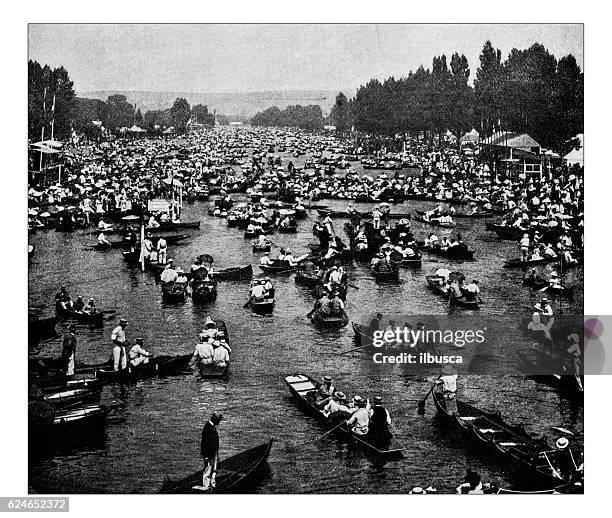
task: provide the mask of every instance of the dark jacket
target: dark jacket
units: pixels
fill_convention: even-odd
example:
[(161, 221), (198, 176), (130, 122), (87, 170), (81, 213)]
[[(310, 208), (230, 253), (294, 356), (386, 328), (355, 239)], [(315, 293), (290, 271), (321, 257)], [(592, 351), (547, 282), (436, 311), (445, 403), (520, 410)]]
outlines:
[(74, 334), (69, 332), (64, 335), (63, 340), (62, 354), (60, 355), (67, 361), (71, 355), (75, 352), (76, 346), (76, 338)]
[(370, 418), (369, 429), (370, 427), (370, 433), (375, 434), (384, 433), (388, 431), (387, 422), (387, 413), (385, 409), (381, 406), (374, 406), (372, 410), (372, 414)]
[(201, 448), (201, 454), (202, 458), (210, 458), (214, 457), (217, 453), (219, 449), (219, 438), (218, 433), (215, 426), (214, 427), (209, 420), (204, 426), (202, 431)]

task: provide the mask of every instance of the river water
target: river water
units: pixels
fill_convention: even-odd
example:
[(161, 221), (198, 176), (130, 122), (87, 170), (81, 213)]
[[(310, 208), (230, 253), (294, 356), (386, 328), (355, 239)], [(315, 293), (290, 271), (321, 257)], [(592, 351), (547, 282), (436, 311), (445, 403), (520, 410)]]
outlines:
[[(258, 493), (405, 493), (416, 485), (436, 487), (439, 492), (451, 492), (462, 480), (468, 467), (504, 487), (529, 489), (514, 470), (484, 449), (466, 445), (438, 425), (432, 402), (428, 402), (426, 416), (417, 415), (417, 402), (431, 387), (427, 379), (402, 376), (390, 370), (374, 369), (362, 354), (336, 354), (354, 347), (351, 325), (340, 331), (318, 331), (305, 316), (314, 304), (309, 292), (295, 284), (293, 275), (275, 278), (276, 304), (272, 316), (257, 316), (242, 307), (247, 299), (247, 281), (220, 283), (217, 301), (201, 308), (190, 301), (174, 305), (162, 304), (161, 289), (151, 274), (138, 271), (124, 262), (120, 251), (97, 252), (88, 249), (96, 238), (83, 230), (73, 233), (42, 231), (29, 238), (36, 248), (29, 275), (29, 304), (46, 307), (47, 314), (52, 314), (53, 298), (60, 284), (66, 284), (72, 296), (94, 297), (101, 308), (118, 310), (100, 330), (78, 329), (78, 362), (106, 361), (110, 352), (110, 333), (120, 316), (129, 318), (128, 338), (142, 337), (153, 354), (184, 354), (192, 351), (207, 314), (226, 320), (233, 351), (230, 375), (227, 380), (200, 381), (192, 374), (143, 381), (127, 387), (108, 385), (103, 392), (103, 402), (117, 405), (102, 437), (65, 452), (53, 451), (41, 459), (30, 459), (30, 485), (34, 491), (60, 493), (150, 493), (158, 490), (165, 476), (180, 477), (200, 468), (199, 451), (200, 429), (214, 409), (226, 415), (219, 428), (222, 458), (275, 437), (276, 441), (269, 458), (270, 472), (257, 489)], [(395, 434), (406, 447), (404, 459), (382, 463), (331, 435), (318, 439), (326, 431), (293, 403), (283, 380), (285, 375), (304, 372), (318, 377), (331, 373), (346, 394), (382, 395), (394, 421)], [(486, 410), (501, 410), (505, 419), (512, 424), (524, 423), (529, 433), (551, 435), (550, 426), (562, 426), (582, 433), (583, 403), (566, 398), (555, 389), (523, 376), (471, 376), (460, 378), (460, 397)], [(518, 247), (486, 231), (483, 220), (457, 220), (465, 241), (476, 250), (475, 261), (453, 267), (482, 282), (483, 315), (528, 315), (538, 296), (521, 285), (521, 271), (501, 269), (504, 260), (518, 256)], [(376, 285), (364, 264), (348, 266), (350, 281), (361, 289), (349, 289), (346, 310), (352, 320), (359, 323), (378, 310), (391, 314), (448, 314), (447, 303), (426, 289), (424, 275), (444, 264), (424, 253), (421, 270), (402, 269), (400, 285)], [(197, 254), (211, 253), (218, 268), (251, 263), (257, 273), (258, 258), (240, 230), (228, 228), (225, 221), (207, 216), (208, 202), (185, 205), (183, 220), (201, 220), (201, 229), (193, 231), (189, 245), (172, 247), (169, 256), (186, 268)], [(300, 223), (298, 235), (272, 235), (275, 244), (290, 246), (295, 254), (306, 253), (316, 215), (314, 210)], [(57, 339), (30, 353), (45, 356), (58, 355), (62, 344)], [(565, 311), (582, 314), (582, 293), (579, 289), (574, 302), (563, 302)], [(393, 212), (406, 212), (432, 205), (421, 201), (395, 205)], [(567, 273), (566, 283), (582, 286), (582, 268)], [(416, 237), (422, 239), (430, 228), (414, 221)], [(512, 354), (517, 344), (510, 340), (498, 345)], [(322, 201), (342, 210), (346, 203)], [(372, 204), (356, 204), (356, 209), (372, 209)], [(342, 229), (342, 220), (333, 220), (337, 230)]]

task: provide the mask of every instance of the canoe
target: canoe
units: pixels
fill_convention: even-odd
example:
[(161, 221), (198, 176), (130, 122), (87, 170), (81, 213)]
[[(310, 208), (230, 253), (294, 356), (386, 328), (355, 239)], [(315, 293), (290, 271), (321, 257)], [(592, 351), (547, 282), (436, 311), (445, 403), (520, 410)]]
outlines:
[(296, 233), (297, 231), (297, 224), (293, 224), (286, 227), (280, 226), (278, 227), (278, 231), (281, 233)]
[(40, 401), (29, 402), (28, 408), (29, 420), (29, 441), (46, 440), (58, 436), (80, 434), (85, 433), (104, 426), (106, 417), (110, 411), (108, 407), (97, 404), (91, 404), (72, 409), (55, 410), (52, 404)]
[(444, 249), (437, 247), (423, 247), (422, 249), (431, 254), (444, 257), (450, 260), (472, 260), (475, 252), (474, 250), (470, 250), (465, 246), (458, 245)]
[(366, 331), (361, 325), (354, 322), (351, 322), (355, 335), (354, 337), (356, 342), (360, 345), (364, 345), (372, 343), (373, 337), (368, 333)]
[(349, 319), (348, 314), (343, 309), (340, 315), (324, 315), (319, 311), (317, 311), (310, 317), (314, 324), (320, 327), (331, 328), (340, 328), (344, 327), (349, 324)]
[(142, 364), (137, 367), (132, 367), (129, 365), (125, 371), (114, 371), (111, 365), (107, 363), (103, 364), (104, 366), (95, 370), (96, 377), (105, 381), (112, 382), (134, 381), (135, 380), (161, 376), (175, 375), (187, 372), (189, 363), (192, 357), (192, 353), (175, 356), (163, 355), (151, 357), (147, 364)]
[(399, 281), (399, 267), (395, 266), (396, 267), (390, 267), (377, 270), (373, 268), (369, 268), (377, 282), (394, 282)]
[(281, 274), (287, 274), (296, 271), (297, 266), (282, 265), (278, 266), (272, 265), (259, 265), (259, 268), (265, 273), (270, 275)]
[(101, 310), (94, 313), (90, 313), (83, 311), (76, 311), (68, 309), (64, 309), (60, 304), (56, 305), (58, 313), (64, 320), (75, 321), (81, 324), (88, 325), (94, 327), (102, 327), (103, 325), (104, 314)]
[(256, 242), (254, 242), (252, 246), (253, 250), (253, 252), (269, 252), (271, 249), (271, 245), (272, 244), (268, 243), (262, 246), (260, 245)]
[(476, 408), (460, 400), (456, 400), (457, 413), (447, 412), (446, 403), (440, 390), (434, 390), (433, 399), (439, 415), (455, 426), (469, 437), (487, 445), (504, 456), (514, 461), (522, 468), (540, 482), (544, 482), (556, 486), (570, 482), (570, 474), (555, 475), (551, 466), (561, 466), (565, 464), (567, 452), (563, 450), (558, 450), (550, 447), (545, 438), (535, 439), (530, 436), (522, 426), (512, 426), (504, 422), (500, 414), (490, 414)]
[(315, 288), (321, 284), (321, 276), (317, 274), (309, 274), (303, 271), (299, 270), (296, 274), (295, 279), (295, 283), (299, 285), (305, 286), (311, 288)]
[(159, 233), (178, 230), (185, 229), (200, 229), (200, 221), (193, 221), (191, 222), (174, 222), (160, 223), (160, 227), (152, 228), (145, 227), (145, 230), (150, 233)]
[(253, 312), (258, 313), (272, 313), (274, 306), (275, 300), (273, 297), (254, 302), (252, 297), (250, 300), (250, 306)]
[(100, 400), (102, 386), (100, 385), (86, 388), (71, 388), (55, 392), (48, 393), (44, 395), (44, 401), (53, 405), (56, 409), (60, 409), (79, 404), (86, 403), (96, 402)]
[(413, 216), (413, 220), (431, 225), (446, 228), (451, 228), (455, 226), (455, 223), (442, 223), (437, 220), (433, 219), (427, 220), (420, 216)]
[(437, 283), (438, 276), (432, 275), (426, 275), (427, 284), (433, 291), (447, 299), (450, 299), (450, 304), (474, 310), (480, 309), (480, 305), (484, 302), (478, 297), (472, 300), (466, 298), (465, 295), (461, 297), (449, 297), (449, 293)]
[(244, 265), (246, 266), (234, 267), (226, 268), (215, 272), (214, 277), (218, 280), (230, 281), (234, 280), (238, 280), (251, 279), (253, 275), (253, 269), (251, 265)]
[[(313, 404), (309, 394), (313, 392), (316, 394), (318, 383), (308, 375), (296, 374), (295, 375), (287, 376), (284, 379), (295, 401), (306, 413), (319, 421), (329, 430), (333, 429), (338, 423), (337, 421), (329, 421), (327, 417)], [(368, 434), (364, 435), (354, 434), (344, 423), (336, 428), (336, 433), (352, 441), (369, 453), (378, 456), (388, 458), (393, 458), (402, 457), (403, 446), (391, 435), (384, 437), (380, 437), (372, 436)]]
[[(140, 251), (137, 250), (136, 252), (122, 251), (123, 257), (125, 261), (132, 266), (140, 268), (141, 267), (140, 258)], [(163, 271), (165, 269), (165, 265), (162, 265), (155, 262), (145, 262), (145, 270), (152, 272), (156, 275), (160, 275)]]
[(214, 365), (198, 365), (198, 368), (201, 378), (207, 378), (205, 379), (216, 378), (223, 378), (229, 370), (229, 362), (225, 367), (221, 367)]
[(528, 286), (532, 288), (537, 291), (543, 290), (548, 294), (570, 298), (572, 298), (574, 294), (575, 288), (574, 286), (561, 286), (557, 287), (551, 286), (547, 280), (541, 279), (535, 279), (523, 278), (523, 285)]
[(422, 255), (419, 253), (417, 253), (407, 257), (402, 257), (401, 261), (399, 262), (399, 266), (401, 267), (405, 267), (420, 266), (422, 263)]
[(202, 484), (203, 471), (200, 470), (180, 480), (174, 481), (167, 477), (164, 481), (159, 493), (166, 494), (199, 494), (222, 493), (244, 493), (254, 488), (260, 480), (265, 471), (264, 469), (274, 440), (270, 439), (269, 441), (260, 445), (218, 462), (216, 481), (216, 488), (208, 491), (203, 491), (192, 488)]
[(195, 278), (192, 282), (192, 299), (194, 303), (205, 303), (210, 302), (216, 300), (217, 296), (217, 284), (216, 280), (208, 281), (196, 281)]
[(58, 337), (59, 336), (57, 332), (56, 327), (58, 321), (58, 317), (52, 317), (42, 318), (34, 317), (30, 315), (28, 321), (28, 340), (29, 344), (36, 344), (40, 341)]
[(512, 259), (507, 261), (503, 264), (503, 268), (524, 268), (556, 262), (560, 261), (560, 257), (558, 256), (556, 257), (547, 257), (547, 258), (524, 260), (521, 258)]
[(479, 212), (475, 213), (453, 213), (452, 216), (454, 218), (473, 218), (471, 219), (486, 218), (492, 217), (495, 215), (491, 212)]
[(169, 303), (182, 302), (186, 300), (187, 296), (187, 282), (170, 282), (162, 284), (162, 298), (164, 302)]

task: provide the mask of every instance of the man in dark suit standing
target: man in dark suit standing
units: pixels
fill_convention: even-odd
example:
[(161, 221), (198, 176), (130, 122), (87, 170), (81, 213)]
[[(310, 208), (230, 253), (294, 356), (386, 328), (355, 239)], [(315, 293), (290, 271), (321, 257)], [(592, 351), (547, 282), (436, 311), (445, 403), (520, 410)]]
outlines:
[(193, 489), (198, 489), (205, 491), (215, 488), (219, 446), (219, 436), (216, 428), (223, 418), (221, 414), (215, 412), (211, 415), (210, 419), (204, 426), (202, 430), (201, 447), (201, 455), (204, 461), (203, 477), (202, 486), (197, 486)]

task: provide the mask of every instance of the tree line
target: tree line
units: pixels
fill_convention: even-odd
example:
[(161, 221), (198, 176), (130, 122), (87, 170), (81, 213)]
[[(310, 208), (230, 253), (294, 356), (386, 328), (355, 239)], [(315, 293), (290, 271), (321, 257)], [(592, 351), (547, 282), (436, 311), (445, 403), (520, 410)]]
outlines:
[(379, 135), (406, 133), (429, 138), (449, 130), (458, 136), (475, 127), (483, 136), (502, 130), (529, 134), (545, 147), (564, 152), (572, 147), (571, 139), (583, 130), (583, 75), (573, 55), (567, 55), (558, 60), (538, 42), (524, 50), (513, 49), (503, 63), (500, 51), (487, 40), (480, 55), (480, 62), (472, 86), (469, 82), (471, 72), (466, 56), (454, 53), (448, 63), (445, 55), (434, 57), (430, 70), (422, 66), (399, 79), (390, 77), (383, 81), (373, 79), (358, 89), (354, 97), (349, 100), (342, 92), (338, 94), (330, 115), (331, 122), (340, 131), (354, 130)]
[(283, 110), (275, 106), (258, 113), (250, 119), (251, 124), (255, 126), (282, 127), (292, 127), (314, 131), (322, 130), (324, 123), (323, 114), (320, 105), (310, 105), (306, 106), (296, 105), (291, 105)]
[(165, 110), (150, 110), (144, 114), (127, 100), (126, 96), (118, 94), (109, 96), (106, 101), (76, 97), (68, 72), (62, 67), (53, 69), (47, 65), (41, 66), (37, 61), (28, 60), (28, 136), (31, 141), (39, 141), (44, 135), (45, 140), (51, 137), (51, 126), (53, 126), (53, 137), (57, 139), (69, 138), (73, 129), (92, 137), (99, 136), (101, 125), (112, 132), (122, 128), (129, 128), (135, 125), (153, 133), (160, 132), (172, 126), (177, 132), (185, 131), (189, 121), (207, 126), (215, 126), (215, 114), (209, 113), (207, 105), (198, 104), (192, 107), (185, 98), (177, 98), (171, 107)]

